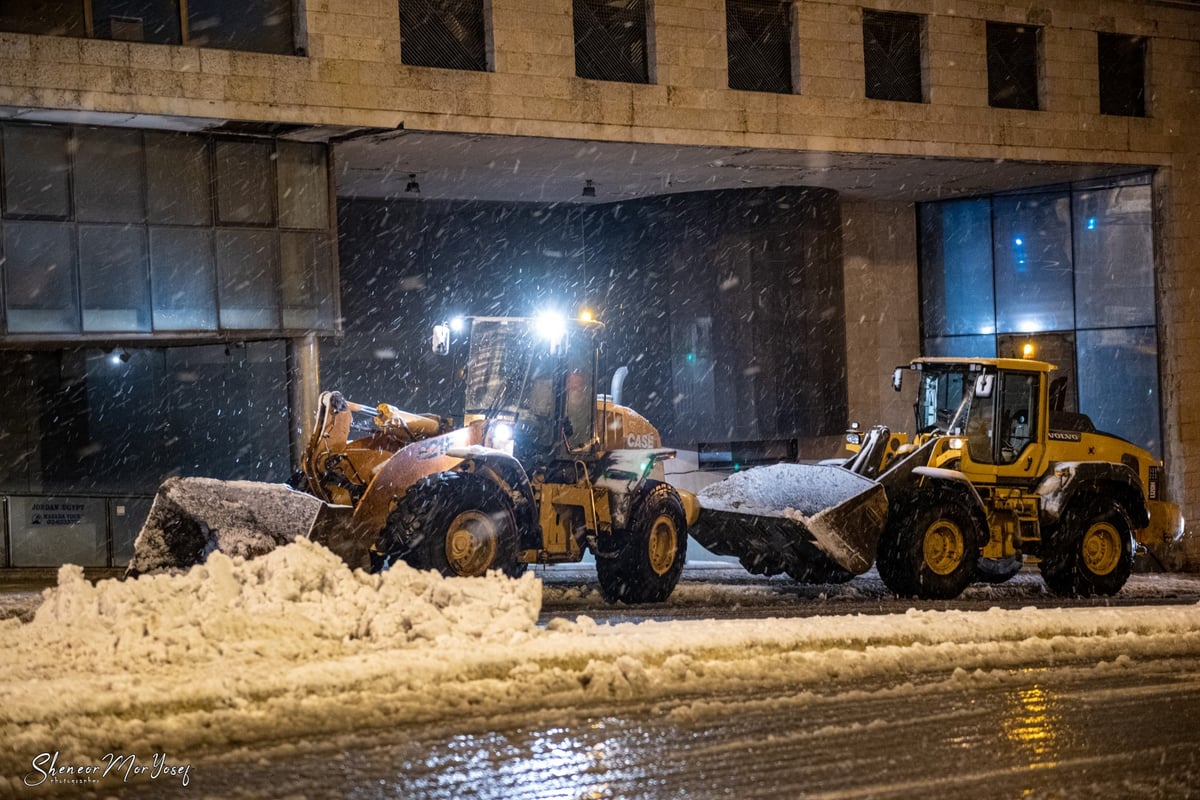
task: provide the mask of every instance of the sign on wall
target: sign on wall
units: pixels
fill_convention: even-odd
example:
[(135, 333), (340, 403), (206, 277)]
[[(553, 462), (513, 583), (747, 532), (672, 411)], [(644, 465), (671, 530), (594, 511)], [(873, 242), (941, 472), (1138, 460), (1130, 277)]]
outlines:
[(54, 566), (70, 563), (86, 566), (106, 566), (108, 558), (105, 500), (97, 498), (84, 498), (45, 496), (41, 497), (8, 497), (8, 518), (12, 567)]

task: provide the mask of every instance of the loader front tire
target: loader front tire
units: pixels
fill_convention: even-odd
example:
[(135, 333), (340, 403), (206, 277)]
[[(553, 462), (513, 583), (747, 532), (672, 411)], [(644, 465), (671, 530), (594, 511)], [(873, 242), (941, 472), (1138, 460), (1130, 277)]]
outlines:
[(877, 562), (878, 571), (886, 586), (898, 596), (925, 599), (951, 599), (957, 597), (974, 578), (976, 565), (980, 555), (980, 535), (976, 521), (967, 509), (951, 501), (927, 504), (915, 504), (894, 523), (890, 521), (880, 541)]
[(597, 575), (602, 594), (609, 603), (621, 602), (629, 604), (662, 602), (671, 594), (679, 579), (685, 559), (687, 542), (686, 518), (680, 498), (673, 488), (666, 484), (657, 484), (636, 501), (627, 528), (614, 534), (615, 552), (596, 554)]
[(1077, 596), (1112, 595), (1121, 590), (1131, 574), (1134, 560), (1133, 527), (1129, 516), (1120, 505), (1109, 499), (1097, 496), (1090, 496), (1073, 503), (1062, 516), (1060, 524), (1046, 535), (1040, 567), (1044, 582), (1052, 593), (1062, 596)]
[(515, 578), (524, 571), (526, 565), (519, 561), (517, 532), (511, 503), (500, 488), (487, 478), (467, 473), (448, 472), (426, 477), (412, 486), (391, 513), (377, 549), (383, 556), (382, 567), (401, 559), (417, 569), (435, 570), (447, 577), (477, 577), (495, 569)]

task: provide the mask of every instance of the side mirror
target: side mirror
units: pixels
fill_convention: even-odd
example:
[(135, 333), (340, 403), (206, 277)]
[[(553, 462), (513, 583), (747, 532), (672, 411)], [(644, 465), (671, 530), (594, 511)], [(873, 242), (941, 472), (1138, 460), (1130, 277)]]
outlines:
[(450, 326), (446, 324), (438, 324), (433, 327), (432, 344), (432, 349), (435, 354), (443, 356), (449, 354), (450, 344)]
[(974, 387), (974, 396), (980, 398), (987, 398), (991, 397), (994, 385), (995, 375), (987, 373), (977, 376)]
[(895, 391), (899, 392), (902, 388), (904, 367), (896, 367), (893, 373), (892, 380), (892, 386)]

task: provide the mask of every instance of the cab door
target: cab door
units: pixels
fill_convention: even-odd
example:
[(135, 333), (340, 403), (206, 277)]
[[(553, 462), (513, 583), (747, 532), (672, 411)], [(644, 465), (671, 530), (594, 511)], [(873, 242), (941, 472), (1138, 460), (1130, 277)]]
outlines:
[(1033, 480), (1042, 474), (1045, 455), (1044, 437), (1040, 434), (1045, 421), (1041, 419), (1044, 374), (1032, 371), (1002, 371), (980, 375), (974, 388), (975, 395), (966, 424), (966, 441), (962, 461), (962, 472), (986, 479), (992, 478), (999, 483), (1019, 483)]

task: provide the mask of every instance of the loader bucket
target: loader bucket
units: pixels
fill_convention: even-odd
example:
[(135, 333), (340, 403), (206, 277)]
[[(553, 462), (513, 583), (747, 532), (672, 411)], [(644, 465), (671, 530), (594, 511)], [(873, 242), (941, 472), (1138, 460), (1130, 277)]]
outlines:
[(329, 505), (311, 495), (297, 491), (284, 484), (244, 481), (226, 481), (204, 478), (170, 478), (161, 485), (154, 499), (147, 519), (135, 542), (134, 553), (126, 572), (127, 577), (173, 569), (186, 569), (205, 560), (212, 551), (220, 551), (231, 557), (253, 558), (292, 542), (297, 536), (306, 536), (328, 547), (355, 568), (365, 563), (368, 544), (360, 545), (354, 536), (351, 507)]
[(806, 572), (806, 568), (835, 566), (852, 574), (863, 574), (874, 562), (876, 548), (887, 517), (888, 503), (883, 485), (838, 466), (791, 464), (779, 464), (749, 469), (704, 489), (697, 495), (701, 508), (698, 522), (689, 528), (689, 534), (712, 553), (736, 556), (749, 571), (768, 575), (786, 572), (795, 576)]

